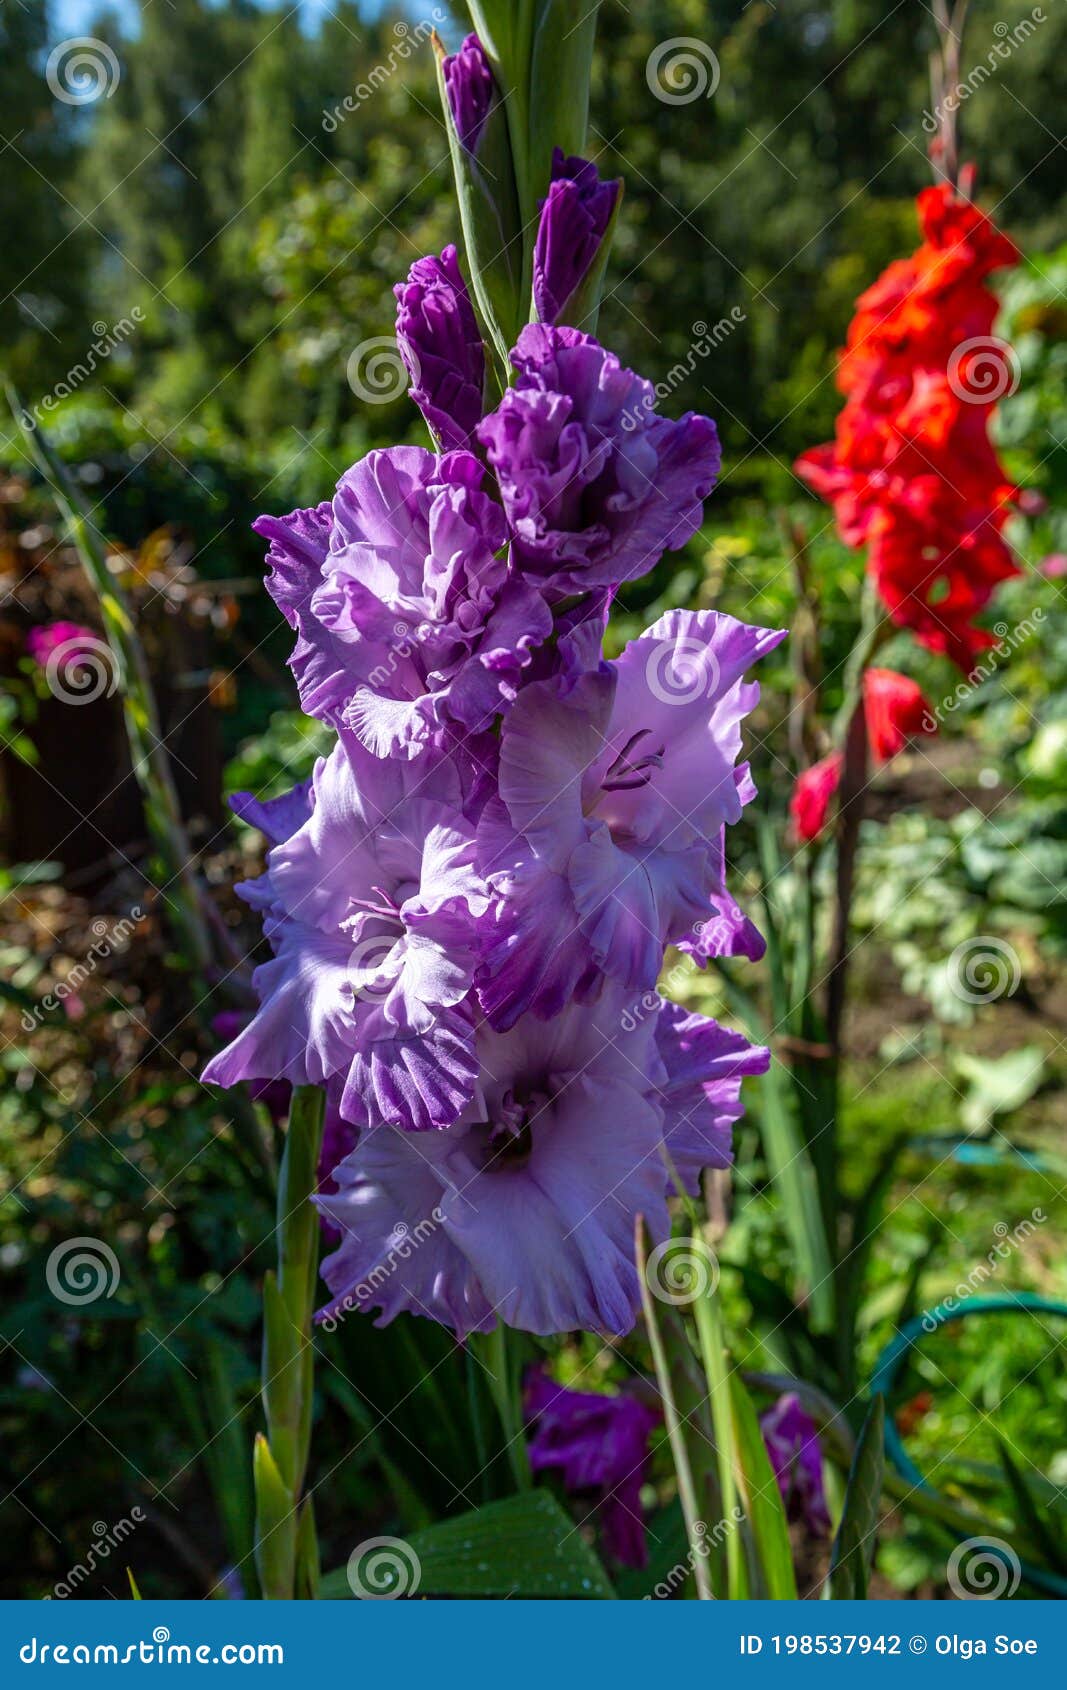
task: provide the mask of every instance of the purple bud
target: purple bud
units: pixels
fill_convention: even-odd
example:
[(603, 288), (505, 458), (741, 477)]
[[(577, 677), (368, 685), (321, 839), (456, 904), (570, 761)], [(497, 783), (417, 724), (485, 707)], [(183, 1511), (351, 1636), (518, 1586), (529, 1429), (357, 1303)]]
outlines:
[(542, 203), (534, 254), (533, 288), (535, 305), (540, 321), (555, 326), (568, 300), (585, 278), (597, 254), (613, 214), (621, 185), (618, 180), (601, 180), (594, 164), (578, 157), (566, 157), (558, 147), (553, 156), (552, 179), (547, 197)]
[(821, 1453), (816, 1426), (794, 1393), (781, 1395), (773, 1407), (760, 1416), (760, 1427), (789, 1520), (802, 1520), (816, 1536), (828, 1535), (831, 1525), (826, 1503), (823, 1480)]
[(486, 53), (477, 35), (473, 33), (467, 36), (458, 52), (444, 59), (443, 75), (453, 121), (460, 140), (465, 149), (472, 154), (477, 151), (483, 127), (494, 97), (495, 83)]
[(450, 244), (437, 259), (433, 254), (415, 262), (405, 283), (396, 285), (398, 345), (411, 379), (411, 396), (444, 449), (465, 448), (482, 415), (484, 372), (484, 350), (473, 307), (458, 264), (456, 248)]

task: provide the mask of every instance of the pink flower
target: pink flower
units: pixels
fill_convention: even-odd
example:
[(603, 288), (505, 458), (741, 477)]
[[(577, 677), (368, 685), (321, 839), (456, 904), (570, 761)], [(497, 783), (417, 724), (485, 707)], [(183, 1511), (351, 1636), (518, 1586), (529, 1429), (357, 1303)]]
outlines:
[(26, 638), (26, 646), (29, 656), (43, 669), (54, 654), (62, 652), (61, 661), (67, 663), (99, 651), (101, 644), (100, 636), (88, 627), (69, 621), (61, 620), (37, 625), (30, 629)]

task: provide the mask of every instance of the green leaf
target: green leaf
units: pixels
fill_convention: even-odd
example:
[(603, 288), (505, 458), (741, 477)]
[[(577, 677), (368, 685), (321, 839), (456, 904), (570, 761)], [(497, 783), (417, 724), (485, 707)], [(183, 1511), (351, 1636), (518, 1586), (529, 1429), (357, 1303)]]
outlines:
[[(872, 1175), (857, 1198), (852, 1210), (849, 1235), (850, 1247), (838, 1272), (839, 1307), (838, 1311), (839, 1335), (842, 1345), (842, 1373), (855, 1355), (854, 1337), (861, 1299), (867, 1278), (867, 1268), (884, 1212), (885, 1202), (901, 1155), (906, 1147), (909, 1135), (906, 1131), (895, 1134), (879, 1158)], [(844, 1345), (850, 1346), (851, 1356), (846, 1358)]]
[(298, 1600), (315, 1599), (318, 1595), (321, 1573), (318, 1544), (312, 1498), (309, 1494), (302, 1504), (298, 1519), (296, 1539), (295, 1596)]
[(572, 0), (537, 0), (529, 74), (529, 117), (527, 162), (530, 190), (536, 203), (548, 193), (554, 148), (560, 147), (566, 157), (586, 154), (590, 82), (599, 0), (588, 0), (576, 9)]
[(792, 1601), (798, 1597), (786, 1516), (778, 1484), (763, 1440), (754, 1406), (739, 1373), (734, 1371), (729, 1379), (741, 1502), (749, 1521), (756, 1562), (756, 1571), (766, 1590), (754, 1590), (753, 1595)]
[(829, 1575), (823, 1595), (834, 1599), (866, 1599), (869, 1573), (873, 1558), (884, 1474), (885, 1401), (880, 1393), (872, 1401), (859, 1437), (849, 1475), (840, 1524), (833, 1545)]
[[(697, 1598), (710, 1601), (714, 1595), (711, 1568), (706, 1560), (704, 1538), (708, 1519), (721, 1519), (721, 1506), (701, 1510), (703, 1497), (717, 1494), (714, 1438), (708, 1431), (694, 1442), (702, 1444), (707, 1457), (702, 1475), (704, 1483), (698, 1490), (685, 1431), (696, 1429), (689, 1424), (688, 1405), (677, 1398), (674, 1384), (680, 1373), (687, 1390), (692, 1376), (693, 1358), (678, 1311), (668, 1302), (657, 1308), (657, 1299), (653, 1297), (647, 1275), (647, 1231), (643, 1216), (638, 1217), (635, 1230), (635, 1251), (645, 1323), (664, 1409), (664, 1418), (674, 1464), (680, 1502), (685, 1517)], [(696, 1402), (707, 1398), (703, 1382), (697, 1388)], [(664, 1343), (663, 1331), (666, 1327), (672, 1338), (670, 1346)]]
[(266, 1438), (258, 1433), (254, 1443), (253, 1468), (256, 1503), (256, 1536), (255, 1561), (261, 1589), (265, 1599), (291, 1600), (294, 1590), (297, 1531), (293, 1496), (281, 1476)]
[(274, 1459), (287, 1484), (293, 1484), (298, 1459), (297, 1446), (301, 1413), (303, 1370), (301, 1363), (302, 1336), (279, 1289), (275, 1272), (267, 1270), (263, 1284), (263, 1393), (268, 1432)]
[(206, 1366), (202, 1375), (206, 1424), (217, 1429), (205, 1452), (205, 1462), (211, 1479), (212, 1493), (221, 1521), (228, 1557), (233, 1565), (241, 1566), (254, 1549), (254, 1500), (251, 1467), (248, 1457), (244, 1415), (228, 1352), (221, 1343), (210, 1337), (205, 1342)]
[(319, 1213), (310, 1199), (317, 1188), (317, 1169), (323, 1130), (325, 1094), (318, 1086), (301, 1086), (294, 1088), (278, 1187), (279, 1283), (294, 1324), (299, 1328), (308, 1321), (315, 1302), (320, 1230)]
[(1067, 1571), (1067, 1547), (1064, 1543), (1060, 1524), (1049, 1510), (1043, 1513), (1025, 1477), (1002, 1438), (994, 1432), (1002, 1465), (1016, 1504), (1019, 1525), (1031, 1538), (1049, 1565), (1062, 1573)]
[[(732, 1409), (729, 1363), (715, 1277), (702, 1276), (698, 1269), (694, 1277), (696, 1293), (692, 1305), (710, 1401), (717, 1459), (721, 1505), (719, 1519), (725, 1538), (728, 1600), (744, 1600), (751, 1596), (745, 1552), (745, 1542), (740, 1529), (744, 1512), (737, 1503), (741, 1461), (736, 1441), (736, 1426)], [(701, 1251), (706, 1248), (699, 1225), (693, 1225), (692, 1249), (695, 1262), (701, 1263)]]
[(642, 1569), (622, 1569), (615, 1577), (616, 1593), (621, 1600), (665, 1600), (683, 1594), (683, 1586), (690, 1578), (691, 1559), (684, 1516), (676, 1498), (665, 1509), (651, 1517), (648, 1523), (649, 1555), (648, 1564)]
[[(691, 1344), (681, 1309), (661, 1303), (656, 1316), (661, 1333), (671, 1395), (680, 1423), (686, 1434), (686, 1449), (691, 1475), (697, 1520), (703, 1525), (722, 1520), (723, 1508), (711, 1408), (704, 1369)], [(712, 1590), (726, 1587), (726, 1558), (721, 1535), (706, 1558)], [(707, 1545), (707, 1535), (701, 1534), (702, 1545)]]
[[(506, 1498), (413, 1534), (406, 1542), (405, 1563), (418, 1562), (418, 1579), (408, 1593), (428, 1596), (611, 1599), (615, 1594), (604, 1568), (573, 1522), (549, 1491), (541, 1489)], [(340, 1569), (324, 1577), (319, 1594), (326, 1599), (346, 1599), (352, 1596), (346, 1569)]]
[(761, 1138), (774, 1184), (781, 1199), (784, 1220), (797, 1265), (801, 1297), (808, 1300), (809, 1321), (813, 1332), (831, 1331), (834, 1325), (831, 1250), (824, 1223), (815, 1168), (796, 1119), (795, 1104), (787, 1073), (775, 1059), (761, 1079), (759, 1093)]
[(136, 1600), (143, 1600), (138, 1586), (131, 1569), (127, 1566), (127, 1576), (131, 1592), (131, 1599)]

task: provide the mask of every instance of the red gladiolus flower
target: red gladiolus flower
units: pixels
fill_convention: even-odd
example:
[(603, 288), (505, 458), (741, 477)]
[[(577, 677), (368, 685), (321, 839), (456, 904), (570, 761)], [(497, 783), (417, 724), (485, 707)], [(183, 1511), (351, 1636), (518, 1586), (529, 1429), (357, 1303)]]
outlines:
[(908, 738), (936, 732), (936, 723), (918, 686), (911, 678), (889, 669), (871, 668), (864, 675), (864, 702), (869, 745), (875, 764), (886, 763), (903, 749)]
[(846, 400), (832, 441), (799, 457), (796, 472), (834, 507), (841, 536), (850, 546), (868, 545), (871, 574), (893, 621), (912, 630), (926, 648), (946, 654), (968, 672), (992, 638), (974, 625), (999, 583), (1019, 571), (1001, 534), (1019, 490), (1008, 481), (988, 435), (993, 406), (1016, 385), (1016, 361), (1012, 348), (992, 335), (998, 304), (985, 279), (994, 270), (1018, 263), (1018, 251), (978, 208), (944, 184), (920, 193), (917, 204), (924, 242), (910, 258), (895, 261), (859, 299), (836, 376)]
[(796, 838), (802, 843), (811, 842), (821, 834), (827, 823), (831, 801), (840, 781), (842, 762), (841, 752), (833, 752), (804, 771), (796, 782), (790, 804), (790, 814)]
[[(873, 762), (878, 765), (888, 762), (902, 750), (910, 737), (936, 732), (936, 722), (919, 687), (911, 678), (892, 670), (871, 667), (863, 676), (863, 690), (868, 743)], [(826, 825), (833, 797), (840, 783), (842, 768), (842, 754), (835, 751), (805, 770), (797, 779), (790, 805), (794, 835), (800, 843), (807, 843), (819, 837)]]

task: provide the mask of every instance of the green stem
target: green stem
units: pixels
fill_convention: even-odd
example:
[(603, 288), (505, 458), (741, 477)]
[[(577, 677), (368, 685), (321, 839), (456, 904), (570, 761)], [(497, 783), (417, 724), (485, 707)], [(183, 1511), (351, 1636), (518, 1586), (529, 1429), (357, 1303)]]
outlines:
[(635, 1251), (643, 1310), (659, 1389), (664, 1408), (664, 1417), (677, 1479), (679, 1499), (685, 1521), (698, 1599), (709, 1600), (714, 1598), (707, 1563), (706, 1522), (701, 1518), (691, 1465), (675, 1397), (668, 1359), (647, 1277), (647, 1234), (643, 1217), (637, 1217)]
[(842, 1357), (854, 1358), (855, 1350), (850, 1320), (845, 1317), (852, 1306), (847, 1285), (842, 1283), (842, 1273), (848, 1273), (847, 1262), (842, 1264), (835, 1234), (839, 1210), (838, 1179), (838, 1134), (841, 1102), (842, 1030), (846, 999), (852, 905), (868, 774), (868, 732), (864, 699), (864, 676), (876, 652), (892, 631), (870, 577), (865, 580), (861, 629), (846, 664), (844, 697), (834, 725), (834, 744), (843, 754), (837, 825), (837, 853), (831, 946), (826, 987), (826, 1040), (830, 1050), (826, 1123), (819, 1137), (815, 1163), (823, 1211), (834, 1259), (833, 1269), (838, 1351)]
[(316, 1188), (325, 1098), (319, 1087), (299, 1087), (294, 1092), (279, 1180), (277, 1216), (277, 1272), (265, 1275), (262, 1398), (268, 1433), (257, 1438), (254, 1462), (256, 1497), (256, 1563), (264, 1596), (275, 1600), (314, 1594), (317, 1583), (317, 1553), (309, 1499), (301, 1500), (310, 1449), (314, 1351), (312, 1329), (319, 1244), (318, 1214), (310, 1200)]
[[(693, 1309), (702, 1359), (709, 1389), (716, 1448), (723, 1521), (735, 1520), (738, 1509), (738, 1492), (734, 1462), (734, 1431), (725, 1337), (716, 1287), (710, 1286), (695, 1297)], [(749, 1595), (742, 1536), (737, 1530), (729, 1530), (726, 1539), (728, 1592), (730, 1599), (744, 1599)], [(703, 1261), (708, 1251), (700, 1227), (694, 1225), (691, 1235), (697, 1262)]]
[(495, 1327), (486, 1337), (485, 1362), (494, 1399), (507, 1445), (507, 1451), (517, 1489), (524, 1492), (532, 1488), (532, 1479), (523, 1423), (521, 1400), (521, 1382), (513, 1359), (506, 1325), (499, 1318)]

